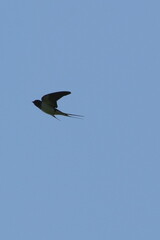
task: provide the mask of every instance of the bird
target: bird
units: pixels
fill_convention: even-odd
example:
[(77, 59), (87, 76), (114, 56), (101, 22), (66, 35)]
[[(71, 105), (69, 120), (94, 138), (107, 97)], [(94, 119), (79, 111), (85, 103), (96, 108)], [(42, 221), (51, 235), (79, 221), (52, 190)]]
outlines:
[(78, 118), (83, 117), (82, 115), (78, 115), (74, 114), (65, 113), (57, 109), (58, 105), (57, 106), (57, 101), (61, 98), (67, 95), (71, 94), (71, 92), (69, 91), (60, 91), (58, 92), (50, 93), (43, 96), (42, 96), (41, 100), (36, 100), (32, 101), (33, 104), (41, 110), (47, 114), (48, 114), (59, 120), (55, 115), (60, 115), (68, 117), (73, 117)]

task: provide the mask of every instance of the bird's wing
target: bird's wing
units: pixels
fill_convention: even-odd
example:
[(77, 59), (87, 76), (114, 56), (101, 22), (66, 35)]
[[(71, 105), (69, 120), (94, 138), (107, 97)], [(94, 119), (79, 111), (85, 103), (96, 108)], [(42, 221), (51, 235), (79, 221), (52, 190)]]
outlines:
[(52, 93), (45, 95), (41, 98), (42, 102), (44, 102), (49, 105), (55, 108), (59, 107), (57, 105), (57, 101), (64, 96), (71, 94), (71, 92), (67, 91), (61, 91), (59, 92)]

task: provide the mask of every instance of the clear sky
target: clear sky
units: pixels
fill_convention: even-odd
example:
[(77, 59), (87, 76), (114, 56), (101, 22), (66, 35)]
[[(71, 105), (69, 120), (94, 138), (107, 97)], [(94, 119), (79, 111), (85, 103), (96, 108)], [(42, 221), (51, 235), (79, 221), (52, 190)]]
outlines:
[[(0, 149), (0, 239), (7, 240), (96, 240), (141, 240), (160, 239), (160, 106), (160, 24), (160, 1), (136, 0), (132, 1), (124, 0), (80, 0), (44, 0), (1, 0), (0, 5), (0, 63), (1, 121), (0, 130), (1, 134)], [(83, 120), (61, 117), (59, 121), (41, 111), (32, 104), (32, 100), (39, 99), (45, 94), (65, 90), (73, 93), (59, 100), (59, 109), (65, 112), (85, 115)]]

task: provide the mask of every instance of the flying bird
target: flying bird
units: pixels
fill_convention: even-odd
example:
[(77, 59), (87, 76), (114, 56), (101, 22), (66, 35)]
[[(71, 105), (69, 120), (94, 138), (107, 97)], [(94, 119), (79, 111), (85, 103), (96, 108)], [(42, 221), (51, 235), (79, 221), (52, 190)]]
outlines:
[(64, 96), (71, 94), (71, 92), (69, 91), (61, 91), (59, 92), (51, 93), (43, 96), (41, 99), (42, 100), (35, 100), (34, 99), (33, 104), (44, 112), (56, 118), (55, 115), (61, 115), (69, 117), (82, 117), (84, 116), (73, 114), (65, 113), (57, 109), (58, 105), (57, 106), (57, 101)]

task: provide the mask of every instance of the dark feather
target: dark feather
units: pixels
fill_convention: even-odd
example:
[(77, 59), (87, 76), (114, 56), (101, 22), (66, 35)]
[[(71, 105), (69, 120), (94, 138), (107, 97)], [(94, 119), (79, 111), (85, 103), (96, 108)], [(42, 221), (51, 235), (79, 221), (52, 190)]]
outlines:
[(71, 94), (71, 92), (67, 91), (61, 91), (59, 92), (51, 93), (43, 96), (41, 99), (42, 101), (51, 106), (54, 108), (57, 108), (58, 107), (57, 102), (58, 100), (64, 96)]

